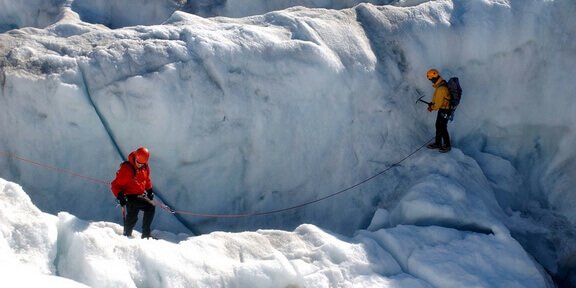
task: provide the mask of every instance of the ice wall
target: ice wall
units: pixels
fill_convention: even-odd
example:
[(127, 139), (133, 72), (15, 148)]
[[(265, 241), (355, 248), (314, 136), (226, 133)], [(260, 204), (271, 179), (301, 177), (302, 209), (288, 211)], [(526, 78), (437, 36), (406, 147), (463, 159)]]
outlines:
[[(107, 186), (124, 154), (143, 144), (153, 150), (152, 163), (157, 190), (167, 203), (182, 210), (221, 214), (264, 211), (312, 200), (355, 183), (391, 165), (431, 137), (433, 117), (414, 104), (417, 91), (432, 92), (422, 74), (430, 67), (439, 68), (445, 76), (459, 75), (465, 88), (465, 99), (451, 128), (455, 145), (477, 160), (502, 204), (521, 210), (531, 199), (545, 207), (552, 207), (572, 220), (574, 156), (569, 144), (573, 143), (574, 103), (570, 101), (573, 85), (568, 72), (574, 63), (574, 26), (569, 15), (575, 8), (570, 1), (435, 1), (408, 7), (361, 5), (343, 11), (297, 8), (242, 19), (202, 18), (177, 11), (162, 26), (140, 26), (114, 30), (81, 21), (81, 16), (70, 7), (61, 10), (60, 21), (43, 29), (25, 28), (2, 34), (2, 107), (11, 107), (2, 116), (3, 150), (100, 180), (96, 182), (47, 171), (7, 156), (2, 163), (6, 175), (24, 185), (41, 208), (52, 213), (65, 209), (83, 218), (120, 220)], [(180, 218), (200, 231), (257, 227), (293, 227), (302, 222), (316, 223), (346, 233), (368, 224), (376, 207), (393, 205), (395, 198), (416, 183), (408, 173), (382, 177), (335, 201), (269, 218), (222, 220), (188, 217)], [(173, 216), (166, 215), (159, 223), (170, 223)], [(326, 215), (339, 215), (340, 219), (326, 219)]]
[[(273, 216), (242, 219), (200, 218), (159, 212), (155, 224), (177, 232), (187, 230), (180, 222), (197, 232), (279, 227), (289, 229), (306, 221), (347, 235), (371, 223), (375, 210), (387, 215), (379, 225), (418, 224), (428, 215), (405, 215), (403, 208), (413, 197), (422, 198), (422, 187), (448, 192), (457, 200), (460, 191), (482, 199), (491, 217), (505, 214), (547, 219), (546, 233), (537, 229), (520, 237), (531, 243), (543, 233), (547, 237), (537, 248), (557, 250), (570, 268), (570, 246), (557, 227), (573, 230), (575, 195), (574, 127), (576, 107), (572, 99), (575, 84), (570, 72), (576, 61), (576, 29), (572, 19), (576, 6), (572, 1), (399, 1), (398, 7), (363, 4), (344, 10), (294, 8), (242, 19), (203, 18), (182, 12), (170, 13), (174, 6), (154, 7), (159, 14), (150, 17), (144, 4), (137, 13), (125, 8), (127, 22), (120, 23), (116, 11), (103, 20), (87, 20), (88, 11), (108, 11), (107, 5), (94, 10), (86, 1), (54, 1), (25, 6), (19, 2), (2, 1), (2, 30), (27, 27), (0, 34), (0, 106), (6, 108), (0, 116), (2, 176), (22, 184), (42, 211), (54, 213), (64, 210), (85, 219), (122, 221), (107, 186), (124, 155), (142, 144), (153, 150), (152, 165), (157, 191), (164, 201), (178, 210), (222, 214), (268, 211), (306, 202), (350, 186), (387, 168), (431, 138), (433, 117), (414, 101), (418, 90), (428, 95), (432, 90), (423, 75), (428, 68), (437, 67), (444, 76), (459, 76), (464, 87), (464, 99), (450, 128), (456, 148), (448, 159), (420, 155), (355, 190), (319, 204)], [(115, 27), (163, 22), (158, 26)], [(555, 256), (546, 267), (557, 272)], [(441, 224), (450, 225), (449, 218), (438, 217)], [(151, 19), (149, 23), (133, 22), (139, 18)], [(472, 226), (483, 231), (487, 226)]]

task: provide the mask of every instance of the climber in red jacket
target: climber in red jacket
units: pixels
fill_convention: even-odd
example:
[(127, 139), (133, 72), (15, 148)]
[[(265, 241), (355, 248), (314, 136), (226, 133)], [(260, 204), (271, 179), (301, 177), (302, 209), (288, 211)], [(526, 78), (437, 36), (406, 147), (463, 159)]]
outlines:
[(140, 147), (129, 154), (128, 160), (121, 164), (111, 185), (112, 192), (122, 207), (127, 206), (127, 212), (124, 221), (124, 230), (123, 235), (131, 237), (133, 229), (138, 219), (139, 210), (144, 212), (142, 226), (142, 238), (151, 238), (151, 231), (150, 227), (154, 217), (155, 212), (155, 208), (153, 200), (154, 196), (148, 163), (150, 153), (148, 149), (144, 147)]

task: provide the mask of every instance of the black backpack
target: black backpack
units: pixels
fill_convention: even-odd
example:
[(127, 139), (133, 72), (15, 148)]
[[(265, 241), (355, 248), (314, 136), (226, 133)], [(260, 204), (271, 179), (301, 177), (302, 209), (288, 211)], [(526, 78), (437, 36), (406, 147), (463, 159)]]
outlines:
[(450, 116), (450, 120), (453, 120), (454, 111), (455, 111), (460, 102), (462, 94), (462, 89), (459, 83), (459, 81), (458, 77), (453, 77), (448, 80), (448, 81), (446, 85), (449, 91), (450, 97), (450, 109), (451, 111)]

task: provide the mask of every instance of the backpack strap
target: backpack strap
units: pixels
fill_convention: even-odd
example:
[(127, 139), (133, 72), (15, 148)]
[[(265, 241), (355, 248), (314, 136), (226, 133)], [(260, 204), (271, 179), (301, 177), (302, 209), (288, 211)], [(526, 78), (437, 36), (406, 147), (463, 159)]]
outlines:
[(443, 100), (448, 102), (450, 107), (449, 108), (450, 111), (452, 109), (451, 105), (452, 106), (450, 102), (451, 102), (451, 97), (452, 97), (450, 91), (448, 84), (449, 83), (445, 80), (437, 87), (442, 87), (442, 86), (446, 87), (446, 88), (448, 91), (448, 95), (450, 98), (443, 98), (445, 99)]
[(136, 170), (134, 166), (133, 168), (133, 166), (129, 161), (125, 161), (121, 163), (120, 166), (121, 168), (124, 165), (128, 165), (131, 169), (132, 173), (132, 177), (134, 177), (136, 174)]

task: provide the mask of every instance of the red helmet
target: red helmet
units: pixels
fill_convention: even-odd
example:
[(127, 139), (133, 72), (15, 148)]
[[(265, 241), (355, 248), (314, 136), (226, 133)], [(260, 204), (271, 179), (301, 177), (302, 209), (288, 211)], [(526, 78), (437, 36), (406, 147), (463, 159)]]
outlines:
[(141, 147), (134, 151), (135, 157), (135, 159), (137, 162), (145, 164), (148, 163), (149, 157), (150, 157), (150, 153), (148, 149), (144, 147)]

